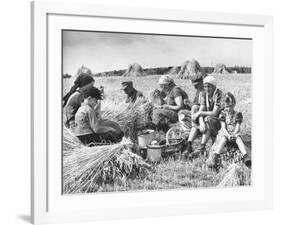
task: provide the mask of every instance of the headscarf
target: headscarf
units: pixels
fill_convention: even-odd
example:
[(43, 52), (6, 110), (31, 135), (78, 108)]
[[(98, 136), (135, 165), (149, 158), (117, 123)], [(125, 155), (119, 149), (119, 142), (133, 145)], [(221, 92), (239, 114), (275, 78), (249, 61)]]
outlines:
[(217, 83), (215, 78), (214, 77), (209, 75), (210, 76), (205, 77), (203, 80), (204, 85), (206, 83), (207, 83), (211, 84), (216, 87)]
[(72, 86), (70, 90), (63, 98), (63, 107), (65, 106), (68, 101), (68, 100), (73, 93), (78, 89), (76, 88), (81, 88), (95, 81), (93, 77), (91, 77), (93, 76), (85, 73), (83, 73), (79, 75), (75, 81), (73, 86)]
[[(216, 84), (217, 86), (216, 79), (214, 77), (209, 75), (210, 76), (208, 76), (203, 79), (203, 83), (205, 84), (206, 83), (213, 85), (215, 87), (215, 91), (214, 89), (212, 96), (213, 94), (212, 98), (213, 98), (217, 90)], [(206, 104), (208, 109), (210, 108), (209, 101), (209, 96), (206, 92)]]
[(159, 80), (158, 83), (159, 84), (166, 84), (171, 85), (169, 84), (174, 84), (174, 81), (172, 77), (168, 75), (162, 75)]

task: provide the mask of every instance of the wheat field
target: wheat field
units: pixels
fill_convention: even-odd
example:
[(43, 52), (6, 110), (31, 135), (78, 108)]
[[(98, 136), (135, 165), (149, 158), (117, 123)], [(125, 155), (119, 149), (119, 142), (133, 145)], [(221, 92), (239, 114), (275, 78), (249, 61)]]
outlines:
[[(126, 191), (153, 190), (183, 188), (197, 188), (235, 186), (251, 185), (251, 171), (240, 162), (236, 163), (231, 158), (223, 162), (223, 167), (217, 172), (210, 170), (206, 167), (206, 158), (201, 158), (191, 161), (185, 161), (179, 156), (161, 161), (159, 164), (153, 164), (152, 169), (145, 178), (130, 180), (130, 179), (117, 183), (104, 184), (97, 187), (93, 192)], [(243, 112), (242, 134), (247, 140), (247, 145), (249, 153), (251, 154), (251, 129), (252, 107), (252, 94), (251, 90), (252, 74), (229, 74), (227, 75), (214, 75), (217, 80), (217, 87), (224, 92), (231, 91), (236, 98), (236, 110)], [(95, 87), (104, 86), (105, 98), (104, 102), (113, 102), (115, 107), (122, 106), (122, 102), (124, 102), (126, 97), (121, 88), (121, 82), (130, 80), (134, 82), (134, 87), (142, 92), (145, 96), (149, 96), (149, 93), (158, 87), (158, 80), (161, 75), (150, 75), (152, 76), (134, 77), (95, 77)], [(186, 91), (190, 100), (194, 100), (195, 90), (189, 80), (175, 79), (175, 83)], [(194, 149), (198, 146), (200, 140), (196, 139), (194, 143)], [(67, 90), (66, 86), (70, 84), (64, 83), (64, 90)], [(209, 140), (207, 147), (210, 148), (211, 144)]]

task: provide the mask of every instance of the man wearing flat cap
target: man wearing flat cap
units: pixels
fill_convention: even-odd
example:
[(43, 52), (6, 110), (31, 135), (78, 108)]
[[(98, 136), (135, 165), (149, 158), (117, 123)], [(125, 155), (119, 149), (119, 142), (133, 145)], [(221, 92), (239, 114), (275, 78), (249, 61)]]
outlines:
[(133, 86), (133, 82), (131, 81), (126, 81), (121, 83), (122, 87), (122, 89), (127, 96), (126, 101), (124, 102), (129, 103), (134, 103), (138, 98), (143, 97), (143, 95), (140, 91), (136, 90)]

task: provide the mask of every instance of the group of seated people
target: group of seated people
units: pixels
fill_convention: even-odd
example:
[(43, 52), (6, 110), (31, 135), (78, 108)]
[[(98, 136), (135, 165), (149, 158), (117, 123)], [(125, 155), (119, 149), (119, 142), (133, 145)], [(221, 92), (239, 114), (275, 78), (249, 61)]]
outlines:
[(83, 144), (88, 145), (95, 143), (112, 142), (118, 142), (122, 139), (123, 135), (120, 126), (116, 123), (112, 121), (106, 120), (101, 118), (101, 101), (103, 97), (103, 86), (99, 89), (94, 86), (95, 81), (91, 75), (85, 74), (81, 74), (75, 81), (73, 86), (67, 94), (63, 99), (63, 108), (65, 105), (65, 112), (66, 120), (65, 124)]
[[(240, 134), (243, 117), (241, 112), (235, 111), (236, 100), (233, 94), (229, 92), (223, 97), (222, 91), (217, 86), (216, 80), (213, 76), (197, 77), (191, 81), (196, 91), (195, 97), (193, 101), (189, 101), (187, 93), (183, 89), (176, 85), (173, 78), (168, 75), (162, 75), (158, 81), (159, 86), (158, 93), (160, 100), (159, 104), (155, 104), (151, 117), (154, 127), (165, 129), (175, 123), (180, 122), (183, 127), (191, 127), (187, 140), (187, 144), (183, 154), (187, 158), (192, 159), (206, 153), (206, 144), (210, 138), (216, 143), (216, 147), (213, 151), (212, 157), (208, 162), (208, 166), (214, 168), (218, 167), (220, 156), (226, 144), (235, 144), (242, 154), (244, 163), (250, 168), (251, 162)], [(119, 125), (112, 121), (102, 119), (100, 111), (101, 101), (103, 98), (103, 88), (99, 89), (93, 86), (95, 82), (92, 76), (85, 74), (81, 74), (76, 80), (73, 86), (67, 95), (63, 98), (65, 108), (66, 124), (79, 139), (82, 143), (87, 144), (104, 141), (117, 142), (121, 140), (123, 135)], [(122, 82), (122, 89), (127, 96), (126, 102), (130, 104), (135, 102), (139, 98), (144, 98), (143, 94), (134, 88), (132, 81)], [(201, 145), (193, 151), (192, 144), (198, 134), (202, 134)], [(191, 121), (185, 119), (191, 115)]]

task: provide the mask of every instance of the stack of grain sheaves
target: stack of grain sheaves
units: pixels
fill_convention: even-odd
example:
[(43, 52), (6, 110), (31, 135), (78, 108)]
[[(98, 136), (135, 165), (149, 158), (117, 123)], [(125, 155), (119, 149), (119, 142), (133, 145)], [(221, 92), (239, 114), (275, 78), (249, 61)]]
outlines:
[(203, 77), (207, 76), (207, 75), (204, 70), (200, 65), (198, 61), (194, 59), (190, 59), (192, 60), (187, 60), (184, 62), (183, 62), (177, 75), (177, 78), (184, 79), (188, 79), (195, 80), (200, 78), (201, 77), (205, 78)]
[(111, 145), (107, 145), (92, 147), (85, 147), (87, 146), (72, 149), (64, 152), (63, 159), (63, 191), (65, 194), (94, 192), (99, 191), (103, 184), (114, 184), (127, 181), (129, 179), (141, 179), (148, 175), (150, 169), (150, 165), (144, 162), (142, 158), (131, 152), (132, 143), (128, 140), (124, 139), (121, 143)]
[(229, 166), (227, 169), (225, 174), (223, 174), (223, 178), (219, 184), (218, 183), (217, 187), (229, 187), (238, 186), (251, 185), (251, 170), (246, 167), (242, 162), (238, 162), (240, 163), (234, 163), (230, 165)]
[(144, 98), (138, 98), (135, 103), (131, 104), (119, 102), (117, 103), (106, 99), (102, 106), (102, 110), (103, 114), (102, 115), (103, 119), (108, 119), (116, 122), (120, 125), (122, 130), (131, 137), (133, 141), (136, 137), (137, 133), (146, 127), (151, 123), (151, 113), (153, 109), (153, 104)]

